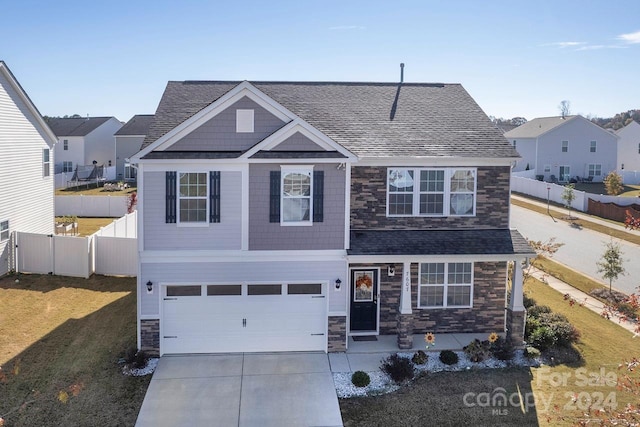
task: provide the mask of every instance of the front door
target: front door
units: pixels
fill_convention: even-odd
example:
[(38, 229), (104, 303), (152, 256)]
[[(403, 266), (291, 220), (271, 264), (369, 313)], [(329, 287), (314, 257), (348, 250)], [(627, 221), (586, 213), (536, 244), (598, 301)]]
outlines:
[(377, 295), (378, 291), (377, 274), (377, 270), (369, 269), (351, 270), (351, 276), (350, 323), (350, 332), (377, 332), (377, 316), (378, 300)]

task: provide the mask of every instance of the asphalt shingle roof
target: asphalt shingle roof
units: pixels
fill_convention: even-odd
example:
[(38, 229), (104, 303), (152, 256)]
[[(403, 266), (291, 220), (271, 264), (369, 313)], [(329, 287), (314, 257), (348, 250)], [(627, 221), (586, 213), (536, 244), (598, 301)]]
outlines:
[(146, 136), (148, 134), (149, 128), (154, 119), (154, 115), (134, 115), (124, 126), (117, 131), (114, 135), (118, 136), (127, 135), (135, 135), (139, 136), (142, 135)]
[(578, 117), (579, 116), (565, 116), (564, 118), (560, 116), (552, 117), (536, 118), (516, 128), (505, 133), (505, 138), (535, 138), (541, 135)]
[[(355, 154), (362, 157), (437, 156), (508, 158), (519, 157), (517, 153), (460, 84), (312, 82), (249, 82), (267, 95)], [(155, 120), (143, 145), (145, 147), (235, 87), (242, 82), (194, 81), (170, 81), (157, 108)]]
[(372, 230), (352, 231), (350, 241), (351, 248), (347, 251), (349, 255), (524, 255), (535, 256), (535, 253), (518, 231), (505, 229), (473, 229), (469, 230)]
[(47, 122), (49, 126), (57, 137), (72, 136), (85, 136), (100, 126), (112, 117), (88, 117), (86, 118), (50, 118)]

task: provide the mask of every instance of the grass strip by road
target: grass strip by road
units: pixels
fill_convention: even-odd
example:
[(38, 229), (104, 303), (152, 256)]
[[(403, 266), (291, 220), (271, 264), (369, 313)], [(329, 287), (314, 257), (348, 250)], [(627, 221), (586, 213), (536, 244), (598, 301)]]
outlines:
[(608, 287), (601, 283), (559, 263), (543, 256), (538, 256), (532, 263), (535, 267), (585, 293), (591, 295), (591, 292), (596, 289), (608, 289)]
[[(615, 229), (590, 221), (582, 219), (567, 219), (567, 212), (562, 212), (555, 209), (549, 209), (552, 217), (580, 227), (594, 231), (616, 238), (640, 245), (640, 236)], [(547, 209), (543, 207), (518, 199), (512, 198), (511, 203), (518, 206), (546, 215), (548, 214)]]
[(117, 278), (93, 275), (90, 279), (40, 275), (19, 275), (0, 277), (0, 417), (4, 419), (7, 426), (130, 426), (134, 424), (151, 377), (131, 377), (123, 375), (118, 361), (127, 348), (136, 346), (136, 311), (135, 278)]

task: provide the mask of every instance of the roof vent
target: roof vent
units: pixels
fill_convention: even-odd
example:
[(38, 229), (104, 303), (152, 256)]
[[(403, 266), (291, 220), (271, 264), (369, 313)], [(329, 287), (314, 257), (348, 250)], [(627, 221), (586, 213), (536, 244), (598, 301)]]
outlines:
[(401, 72), (400, 77), (400, 83), (403, 83), (404, 77), (404, 65), (406, 64), (402, 63), (400, 65)]

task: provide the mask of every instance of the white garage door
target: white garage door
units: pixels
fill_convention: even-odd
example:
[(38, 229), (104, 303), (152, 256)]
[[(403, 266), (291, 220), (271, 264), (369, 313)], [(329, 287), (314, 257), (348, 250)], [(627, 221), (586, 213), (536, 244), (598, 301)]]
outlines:
[(290, 283), (285, 284), (201, 285), (163, 285), (163, 308), (160, 334), (161, 354), (190, 353), (302, 351), (326, 351), (327, 312), (325, 293), (326, 286), (319, 283)]

